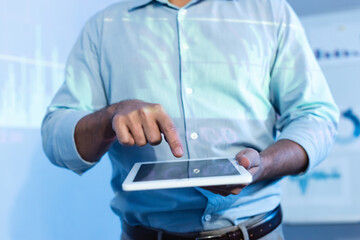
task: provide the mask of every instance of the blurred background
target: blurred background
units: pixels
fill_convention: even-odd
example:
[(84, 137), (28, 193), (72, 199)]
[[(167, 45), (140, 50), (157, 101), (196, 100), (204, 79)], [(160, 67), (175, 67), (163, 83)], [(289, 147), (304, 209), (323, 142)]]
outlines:
[[(64, 65), (68, 54), (86, 20), (98, 11), (116, 1), (110, 0), (47, 1), (43, 0), (0, 0), (0, 195), (0, 240), (37, 240), (120, 239), (120, 221), (110, 210), (109, 203), (113, 195), (110, 185), (111, 169), (107, 156), (94, 168), (81, 177), (69, 171), (55, 167), (47, 160), (42, 150), (39, 130), (42, 118), (53, 95), (62, 82)], [(342, 112), (339, 128), (339, 137), (327, 160), (307, 175), (299, 177), (288, 177), (283, 182), (283, 201), (285, 228), (285, 236), (290, 239), (360, 240), (360, 56), (360, 0), (288, 0), (302, 21), (315, 54), (327, 78), (335, 98)]]

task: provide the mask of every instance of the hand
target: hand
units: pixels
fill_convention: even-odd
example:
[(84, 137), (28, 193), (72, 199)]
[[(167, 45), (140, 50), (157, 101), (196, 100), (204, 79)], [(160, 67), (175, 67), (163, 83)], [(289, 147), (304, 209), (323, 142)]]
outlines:
[[(262, 159), (259, 152), (255, 150), (250, 148), (246, 148), (238, 153), (235, 158), (239, 163), (241, 165), (251, 173), (253, 177), (253, 179), (252, 183), (258, 181), (259, 177), (262, 173), (263, 169)], [(247, 185), (222, 185), (220, 186), (211, 186), (203, 187), (203, 188), (212, 192), (216, 194), (219, 194), (223, 196), (227, 196), (231, 194), (236, 195), (240, 193)]]
[(175, 157), (181, 157), (183, 154), (183, 148), (175, 126), (171, 119), (160, 104), (147, 103), (139, 100), (127, 100), (114, 104), (114, 113), (112, 119), (112, 127), (116, 134), (118, 141), (122, 144), (128, 146), (138, 145), (139, 146), (143, 146), (148, 143), (152, 145), (157, 145), (161, 143), (162, 139), (161, 133), (163, 133), (165, 139), (168, 143), (172, 152)]

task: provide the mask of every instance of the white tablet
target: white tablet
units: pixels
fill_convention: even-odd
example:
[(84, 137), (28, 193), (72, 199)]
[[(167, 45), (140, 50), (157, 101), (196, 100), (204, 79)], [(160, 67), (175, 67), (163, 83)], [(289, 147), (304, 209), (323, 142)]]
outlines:
[(252, 176), (246, 169), (239, 165), (235, 159), (225, 158), (213, 158), (209, 159), (174, 160), (151, 162), (147, 162), (135, 163), (122, 185), (124, 191), (148, 190), (155, 189), (177, 188), (188, 187), (213, 186), (218, 185), (243, 184), (249, 184), (252, 180)]

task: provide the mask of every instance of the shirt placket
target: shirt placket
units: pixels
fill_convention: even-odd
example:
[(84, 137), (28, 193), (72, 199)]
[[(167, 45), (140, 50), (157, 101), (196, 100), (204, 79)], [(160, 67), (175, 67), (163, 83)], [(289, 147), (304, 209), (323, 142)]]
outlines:
[[(194, 67), (190, 67), (189, 64), (195, 64), (191, 57), (195, 50), (196, 46), (192, 46), (189, 37), (196, 37), (194, 36), (189, 36), (186, 31), (192, 24), (187, 25), (187, 21), (189, 10), (187, 9), (180, 9), (177, 14), (178, 35), (179, 53), (179, 66), (181, 94), (183, 109), (185, 128), (186, 143), (188, 155), (189, 158), (198, 158), (198, 151), (192, 151), (192, 149), (200, 149), (201, 141), (201, 137), (195, 121), (196, 117), (196, 110), (194, 107), (194, 103), (196, 96), (196, 87), (193, 85), (196, 74), (189, 71), (189, 69), (194, 69)], [(205, 230), (211, 228), (211, 224), (213, 208), (212, 201), (208, 203), (201, 219), (202, 224)], [(192, 171), (196, 170), (196, 166), (189, 160), (188, 170), (190, 175), (194, 173)]]
[(189, 59), (189, 52), (191, 51), (191, 47), (187, 38), (185, 25), (186, 23), (186, 18), (188, 14), (188, 9), (180, 9), (177, 14), (178, 34), (179, 51), (180, 57), (179, 66), (181, 94), (183, 108), (185, 127), (185, 131), (187, 149), (189, 158), (193, 158), (195, 153), (190, 150), (194, 147), (188, 147), (198, 143), (199, 139), (199, 134), (195, 126), (193, 113), (194, 109), (192, 109), (192, 103), (195, 92), (193, 87), (191, 84), (191, 75), (188, 70), (187, 63)]

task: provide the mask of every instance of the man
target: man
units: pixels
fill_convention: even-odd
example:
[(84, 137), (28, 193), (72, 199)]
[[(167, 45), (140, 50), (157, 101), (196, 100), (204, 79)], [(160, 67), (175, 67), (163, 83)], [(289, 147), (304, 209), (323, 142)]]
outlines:
[[(52, 102), (44, 119), (42, 129), (44, 149), (51, 162), (81, 174), (98, 162), (107, 151), (113, 164), (112, 186), (115, 193), (111, 206), (122, 221), (124, 239), (282, 239), (279, 179), (283, 176), (307, 172), (325, 158), (333, 141), (339, 114), (323, 76), (312, 54), (299, 21), (287, 3), (281, 0), (157, 0), (134, 0), (116, 4), (99, 13), (88, 22), (70, 55), (66, 71), (66, 80)], [(166, 160), (174, 158), (197, 158), (235, 156), (239, 163), (249, 170), (253, 176), (253, 183), (247, 186), (225, 186), (129, 192), (124, 192), (120, 186), (135, 162)]]

